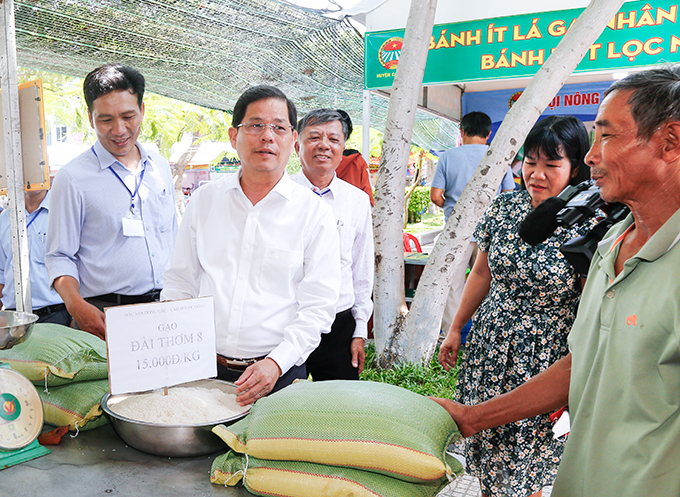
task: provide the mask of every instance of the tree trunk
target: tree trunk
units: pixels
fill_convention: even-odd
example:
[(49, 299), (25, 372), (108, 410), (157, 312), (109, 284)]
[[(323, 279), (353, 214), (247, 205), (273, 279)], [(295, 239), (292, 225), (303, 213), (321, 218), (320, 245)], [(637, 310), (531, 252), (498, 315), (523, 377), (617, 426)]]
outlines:
[(408, 316), (398, 315), (404, 327), (392, 341), (398, 342), (392, 348), (400, 352), (399, 358), (409, 362), (429, 361), (432, 357), (439, 334), (439, 327), (452, 277), (459, 265), (465, 263), (460, 256), (470, 241), (476, 224), (493, 198), (509, 165), (540, 115), (565, 82), (621, 6), (623, 0), (593, 0), (573, 25), (505, 117), (486, 155), (456, 204), (434, 249), (420, 280), (417, 291)]
[(403, 224), (405, 181), (417, 101), (420, 93), (437, 2), (437, 0), (412, 0), (404, 38), (403, 47), (395, 75), (387, 118), (375, 197), (374, 222), (376, 275), (374, 290), (375, 307), (374, 312), (374, 332), (376, 350), (381, 367), (388, 367), (404, 356), (401, 336), (403, 321), (407, 311), (404, 295)]
[(189, 163), (194, 157), (200, 146), (199, 139), (202, 137), (200, 133), (194, 131), (190, 145), (175, 164), (171, 166), (174, 184), (175, 194), (175, 204), (177, 217), (180, 222), (185, 211), (184, 195), (182, 189), (182, 181), (185, 170)]

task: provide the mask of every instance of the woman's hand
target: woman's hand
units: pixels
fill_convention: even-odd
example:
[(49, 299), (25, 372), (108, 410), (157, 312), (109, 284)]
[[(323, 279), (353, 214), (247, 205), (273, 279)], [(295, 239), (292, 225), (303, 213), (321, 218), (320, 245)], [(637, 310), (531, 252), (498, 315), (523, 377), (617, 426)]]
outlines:
[(456, 330), (452, 327), (446, 337), (440, 348), (438, 356), (438, 360), (447, 372), (456, 365), (458, 357), (458, 353), (461, 343), (461, 334), (460, 330)]

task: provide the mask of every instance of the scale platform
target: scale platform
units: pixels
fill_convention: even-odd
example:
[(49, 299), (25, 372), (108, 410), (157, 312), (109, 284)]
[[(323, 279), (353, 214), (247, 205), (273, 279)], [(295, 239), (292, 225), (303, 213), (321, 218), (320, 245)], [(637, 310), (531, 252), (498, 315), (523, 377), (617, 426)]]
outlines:
[(36, 439), (31, 444), (21, 449), (17, 449), (9, 451), (8, 452), (0, 450), (0, 470), (5, 469), (14, 465), (19, 464), (49, 454), (50, 450), (40, 445)]
[[(10, 368), (8, 364), (0, 363), (0, 470), (50, 453), (49, 450), (39, 445), (37, 438), (43, 429), (43, 414), (42, 403), (37, 391), (31, 382), (24, 376)], [(29, 313), (6, 311), (0, 311), (0, 350), (10, 348), (26, 339), (30, 333), (33, 324), (39, 317)]]

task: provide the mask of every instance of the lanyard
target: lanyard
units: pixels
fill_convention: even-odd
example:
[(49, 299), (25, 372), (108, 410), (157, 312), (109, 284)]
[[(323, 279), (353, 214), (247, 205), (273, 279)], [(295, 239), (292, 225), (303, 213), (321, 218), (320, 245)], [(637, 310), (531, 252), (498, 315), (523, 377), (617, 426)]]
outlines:
[(38, 216), (39, 213), (41, 209), (39, 208), (38, 208), (33, 215), (33, 217), (31, 218), (26, 226), (27, 231), (28, 229)]
[(135, 207), (133, 202), (135, 198), (142, 183), (145, 171), (145, 167), (141, 172), (139, 182), (136, 182), (136, 184), (134, 192), (131, 191), (122, 179), (110, 165), (109, 168), (111, 171), (118, 179), (123, 185), (129, 193), (131, 197), (131, 211)]
[[(108, 168), (117, 178), (129, 193), (131, 197), (131, 203), (130, 210), (134, 215), (134, 199), (136, 198), (139, 188), (142, 183), (146, 168), (143, 168), (139, 178), (139, 182), (136, 182), (135, 189), (133, 193), (126, 184), (118, 174), (112, 167), (113, 166), (108, 166)], [(92, 151), (96, 157), (98, 157), (94, 148), (92, 145)]]

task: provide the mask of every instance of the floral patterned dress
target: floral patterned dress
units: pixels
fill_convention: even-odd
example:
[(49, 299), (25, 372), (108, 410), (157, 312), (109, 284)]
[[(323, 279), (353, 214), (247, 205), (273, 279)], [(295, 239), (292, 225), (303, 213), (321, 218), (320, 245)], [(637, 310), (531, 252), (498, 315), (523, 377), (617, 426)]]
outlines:
[[(518, 234), (518, 225), (532, 209), (528, 191), (504, 193), (497, 197), (486, 211), (474, 234), (480, 250), (487, 253), (491, 277), (490, 290), (475, 315), (458, 381), (456, 400), (470, 406), (514, 389), (567, 354), (567, 336), (573, 322), (580, 295), (580, 281), (569, 263), (558, 250), (567, 241), (588, 231), (594, 223), (566, 229), (561, 227), (546, 241), (536, 246), (531, 246), (522, 241)], [(469, 473), (480, 478), (484, 495), (523, 497), (553, 483), (563, 449), (564, 440), (553, 440), (549, 415), (543, 415), (485, 431), (466, 440), (466, 461)]]

